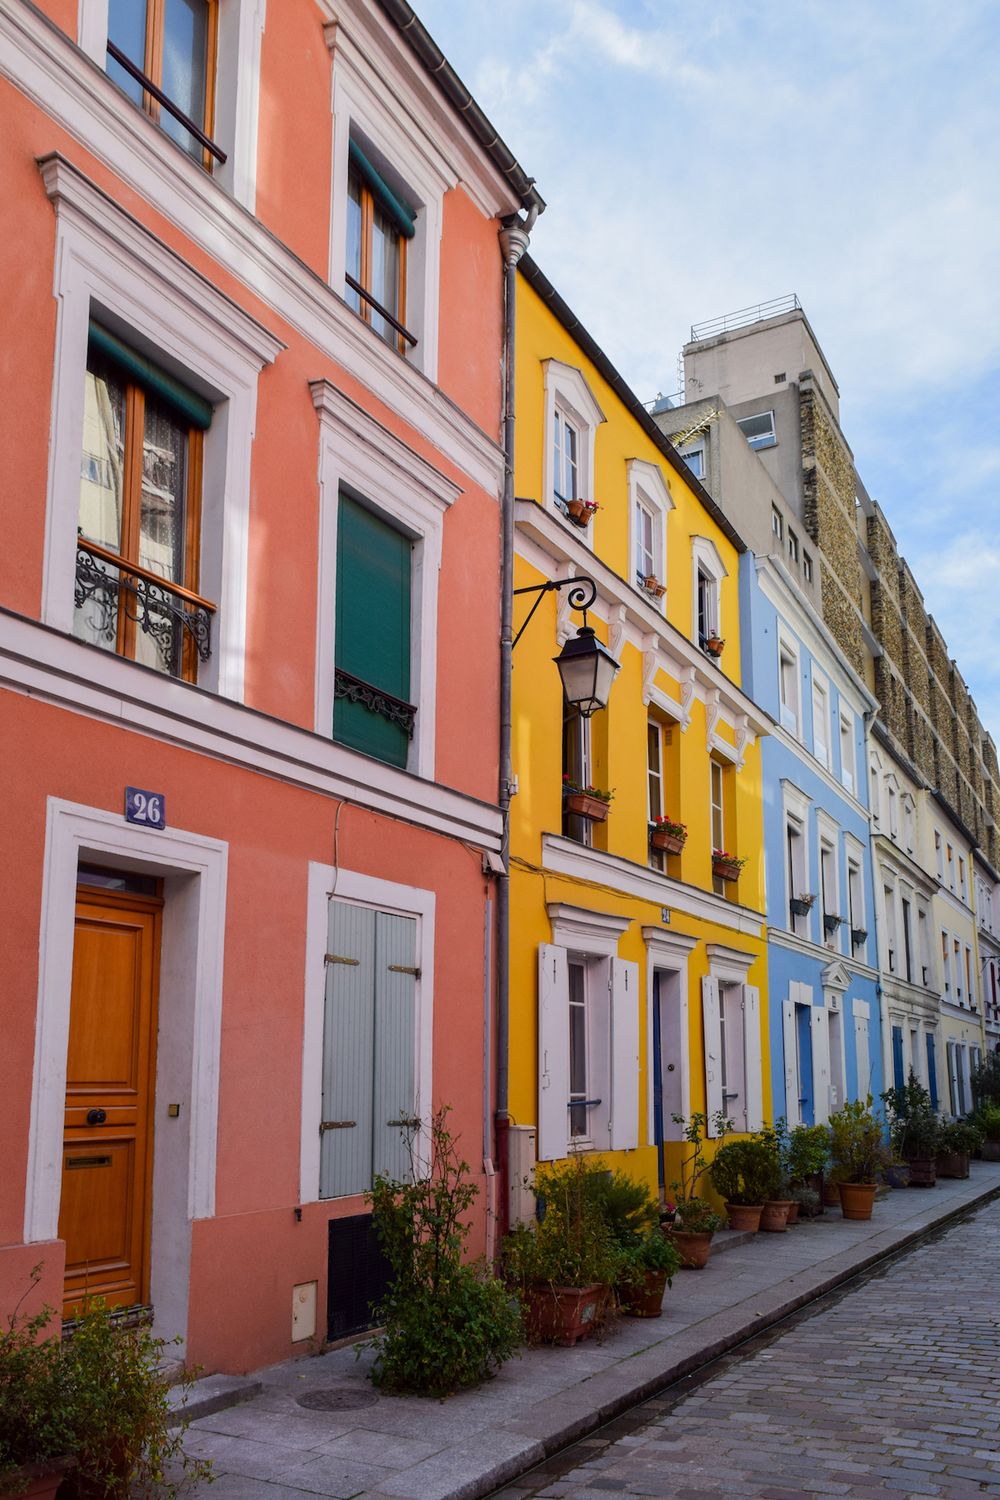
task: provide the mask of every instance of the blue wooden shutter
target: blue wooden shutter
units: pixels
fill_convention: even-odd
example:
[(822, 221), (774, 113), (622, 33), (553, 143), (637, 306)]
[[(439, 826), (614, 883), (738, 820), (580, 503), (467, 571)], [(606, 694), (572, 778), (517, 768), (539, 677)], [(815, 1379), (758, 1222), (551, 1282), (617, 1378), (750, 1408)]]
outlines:
[[(340, 494), (338, 512), (335, 665), (340, 672), (408, 704), (410, 697), (411, 540), (346, 494)], [(334, 739), (394, 765), (405, 767), (409, 741), (406, 730), (386, 715), (337, 693), (332, 726)]]
[(894, 1084), (895, 1088), (902, 1088), (906, 1081), (904, 1066), (903, 1037), (902, 1028), (894, 1025), (891, 1032)]
[(373, 1129), (372, 1174), (383, 1173), (399, 1181), (410, 1179), (409, 1144), (415, 1129), (395, 1122), (413, 1121), (415, 1108), (416, 920), (381, 912), (376, 917), (376, 938)]
[(936, 1064), (935, 1039), (932, 1033), (928, 1032), (926, 1036), (926, 1045), (928, 1076), (928, 1087), (932, 1108), (936, 1111), (939, 1105)]
[(324, 1031), (322, 1119), (325, 1125), (321, 1135), (320, 1197), (335, 1197), (362, 1192), (371, 1185), (372, 1131), (376, 913), (341, 902), (329, 902)]

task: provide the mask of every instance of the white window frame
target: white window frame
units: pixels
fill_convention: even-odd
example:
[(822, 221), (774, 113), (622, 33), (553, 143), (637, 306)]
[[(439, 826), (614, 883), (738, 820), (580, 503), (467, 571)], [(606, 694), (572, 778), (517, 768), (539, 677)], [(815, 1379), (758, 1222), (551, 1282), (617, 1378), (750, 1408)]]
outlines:
[[(670, 975), (676, 987), (678, 1003), (677, 1031), (679, 1042), (677, 1066), (679, 1070), (678, 1091), (681, 1098), (678, 1113), (688, 1120), (691, 1112), (691, 1089), (689, 1031), (689, 991), (688, 958), (699, 939), (656, 927), (643, 927), (642, 934), (646, 949), (646, 974), (647, 1140), (651, 1146), (656, 1138), (654, 1087), (654, 1032), (653, 1009), (656, 999), (655, 976), (656, 972)], [(683, 1127), (674, 1124), (669, 1112), (662, 1122), (663, 1140), (683, 1140)], [(661, 1029), (661, 1048), (665, 1041)]]
[[(857, 761), (855, 736), (856, 732), (856, 720), (854, 714), (841, 700), (838, 707), (840, 774), (841, 783), (852, 796), (856, 795), (856, 769)], [(849, 749), (849, 756), (845, 757), (845, 743)]]
[(869, 778), (869, 810), (872, 822), (878, 827), (881, 822), (881, 789), (882, 763), (878, 755), (873, 753), (870, 758), (868, 774)]
[(894, 841), (898, 841), (899, 829), (899, 784), (895, 775), (891, 773), (886, 776), (885, 781), (887, 816), (887, 832)]
[(780, 510), (772, 502), (771, 513), (771, 532), (779, 544), (783, 543), (784, 537), (784, 519)]
[(55, 155), (42, 162), (43, 182), (56, 211), (54, 292), (59, 308), (56, 331), (41, 616), (45, 625), (72, 635), (89, 321), (95, 315), (128, 341), (157, 360), (216, 406), (212, 424), (204, 434), (201, 593), (216, 603), (211, 658), (199, 671), (199, 686), (242, 702), (245, 664), (251, 456), (257, 406), (257, 382), (262, 367), (273, 362), (284, 345), (118, 207), (73, 165)]
[[(736, 419), (737, 423), (748, 445), (755, 451), (776, 446), (777, 442), (775, 426), (775, 414), (774, 409), (748, 414), (744, 418)], [(770, 417), (770, 432), (761, 434), (753, 438), (749, 437), (744, 431), (743, 424), (750, 421), (758, 420), (765, 417)]]
[(811, 676), (812, 751), (814, 758), (826, 769), (832, 769), (831, 720), (831, 693), (829, 681), (818, 672), (814, 663)]
[[(816, 813), (819, 884), (818, 900), (820, 907), (820, 943), (831, 951), (840, 952), (844, 951), (844, 928), (840, 874), (840, 831), (837, 824), (819, 808)], [(829, 853), (832, 872), (833, 898), (837, 903), (837, 908), (829, 913), (842, 917), (840, 925), (831, 936), (827, 936), (824, 925), (822, 863), (824, 850)]]
[[(849, 957), (855, 957), (855, 949), (850, 935), (852, 928), (868, 932), (868, 923), (866, 915), (865, 846), (851, 834), (845, 831), (843, 836), (848, 898), (847, 929), (845, 951)], [(864, 944), (860, 945), (859, 954), (861, 960), (865, 961), (870, 933)], [(856, 873), (855, 887), (851, 883), (852, 871)], [(852, 898), (854, 887), (857, 894), (856, 904)]]
[(698, 586), (699, 572), (703, 573), (711, 586), (711, 599), (714, 615), (713, 627), (720, 636), (724, 636), (722, 613), (722, 581), (729, 575), (715, 543), (709, 538), (696, 535), (692, 537), (692, 629), (691, 640), (699, 645), (698, 616)]
[(803, 548), (802, 557), (803, 576), (806, 582), (811, 584), (813, 581), (813, 563), (811, 554)]
[(328, 380), (313, 381), (310, 388), (320, 422), (319, 465), (318, 591), (314, 727), (317, 733), (331, 739), (334, 703), (337, 551), (337, 524), (341, 487), (353, 490), (389, 521), (414, 540), (411, 577), (411, 700), (418, 708), (406, 768), (430, 780), (435, 776), (438, 638), (438, 596), (445, 514), (462, 490)]
[[(705, 447), (703, 443), (698, 443), (694, 445), (688, 445), (678, 450), (680, 455), (691, 470), (695, 478), (703, 482), (707, 476), (705, 460)], [(693, 459), (697, 460), (697, 468), (692, 463)]]
[(885, 971), (896, 977), (900, 975), (899, 956), (899, 924), (897, 910), (897, 889), (894, 877), (888, 876), (883, 872), (881, 895), (882, 899), (883, 927), (885, 946)]
[[(218, 30), (214, 92), (215, 105), (212, 138), (227, 155), (225, 164), (213, 163), (211, 177), (253, 214), (255, 210), (259, 113), (261, 49), (268, 0), (219, 0)], [(109, 0), (79, 0), (77, 42), (103, 73), (107, 69)], [(173, 160), (175, 143), (162, 131), (171, 148), (164, 148), (164, 160)]]
[[(919, 970), (916, 936), (915, 914), (916, 908), (915, 892), (910, 885), (900, 881), (899, 890), (900, 910), (899, 914), (900, 952), (900, 977), (913, 985), (918, 982), (915, 976)], [(909, 972), (907, 972), (907, 947), (909, 951)]]
[(576, 428), (579, 437), (577, 459), (579, 500), (594, 501), (595, 447), (597, 429), (606, 419), (581, 370), (553, 358), (542, 360), (544, 387), (544, 431), (543, 486), (546, 509), (562, 518), (583, 544), (592, 546), (593, 522), (584, 530), (568, 520), (562, 506), (556, 498), (553, 454), (556, 410)]
[[(667, 584), (668, 552), (667, 546), (669, 513), (675, 507), (667, 482), (658, 466), (644, 460), (630, 459), (627, 463), (629, 533), (629, 581), (635, 589), (640, 587), (637, 576), (638, 530), (637, 512), (641, 505), (652, 517), (653, 573), (661, 584)], [(649, 603), (661, 613), (666, 611), (668, 595), (664, 594), (659, 600), (649, 599)]]
[(800, 549), (799, 540), (796, 532), (789, 526), (787, 534), (787, 546), (789, 561), (793, 564), (797, 566), (800, 559)]
[[(736, 1118), (737, 1129), (759, 1130), (763, 1122), (762, 1052), (765, 1041), (760, 1030), (761, 1015), (759, 989), (746, 982), (754, 955), (721, 944), (709, 943), (705, 945), (710, 969), (701, 986), (708, 1122), (707, 1135), (713, 1137), (712, 1117), (717, 1107), (730, 1112), (722, 1095), (721, 1072), (722, 1059), (718, 1048), (721, 1032), (719, 1022), (721, 1006), (725, 1005), (726, 1061), (740, 1068), (741, 1088), (739, 1092), (743, 1122)], [(739, 1042), (732, 1040), (738, 1033)]]
[(901, 794), (903, 844), (908, 853), (913, 853), (915, 846), (916, 811), (914, 799), (911, 793), (905, 790)]
[[(783, 728), (797, 740), (802, 741), (804, 732), (803, 727), (800, 656), (797, 640), (779, 626), (778, 635), (778, 684), (779, 720)], [(786, 661), (791, 668), (794, 687), (794, 706), (786, 702), (784, 677)]]
[[(784, 925), (785, 921), (792, 922), (791, 930), (796, 933), (795, 921), (803, 921), (805, 930), (801, 935), (809, 938), (815, 905), (805, 917), (792, 920), (789, 902), (792, 896), (799, 896), (816, 893), (809, 890), (810, 873), (811, 869), (809, 840), (811, 799), (790, 780), (783, 779), (781, 783), (782, 791), (782, 815), (783, 847), (782, 851), (783, 881), (786, 896), (783, 921), (777, 925)], [(799, 891), (788, 891), (789, 872), (788, 865), (787, 832), (790, 823), (794, 826), (801, 839), (801, 877), (804, 887)]]
[(930, 915), (926, 903), (918, 894), (916, 898), (917, 908), (917, 935), (918, 957), (920, 973), (920, 984), (925, 988), (931, 986), (931, 957), (929, 949)]

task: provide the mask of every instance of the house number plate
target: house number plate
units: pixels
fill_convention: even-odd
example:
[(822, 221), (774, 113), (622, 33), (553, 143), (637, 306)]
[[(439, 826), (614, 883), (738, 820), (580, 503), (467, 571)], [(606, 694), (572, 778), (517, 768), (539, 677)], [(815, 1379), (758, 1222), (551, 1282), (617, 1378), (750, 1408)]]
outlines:
[(165, 798), (162, 793), (134, 787), (125, 787), (125, 817), (128, 822), (152, 828), (162, 829), (166, 828), (165, 805)]

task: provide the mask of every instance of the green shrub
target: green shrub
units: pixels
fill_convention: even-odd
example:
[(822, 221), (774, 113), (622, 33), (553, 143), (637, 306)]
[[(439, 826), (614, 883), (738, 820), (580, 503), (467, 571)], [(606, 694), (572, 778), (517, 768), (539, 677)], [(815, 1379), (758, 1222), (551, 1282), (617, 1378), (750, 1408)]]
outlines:
[(989, 1105), (1000, 1108), (1000, 1053), (993, 1052), (987, 1054), (977, 1066), (971, 1070), (970, 1080), (974, 1104), (979, 1108)]
[(800, 1184), (809, 1177), (824, 1171), (829, 1161), (830, 1149), (829, 1132), (824, 1125), (798, 1125), (790, 1131), (788, 1147), (788, 1174), (792, 1184)]
[(607, 1181), (608, 1171), (601, 1160), (577, 1156), (536, 1169), (535, 1191), (540, 1203), (540, 1219), (532, 1226), (521, 1226), (506, 1237), (503, 1256), (506, 1277), (523, 1295), (533, 1282), (575, 1288), (616, 1281), (622, 1253), (602, 1209), (603, 1181)]
[(976, 1124), (965, 1121), (957, 1121), (940, 1126), (938, 1149), (939, 1154), (972, 1154), (983, 1142), (983, 1132)]
[(619, 1169), (613, 1173), (601, 1172), (589, 1178), (597, 1204), (616, 1243), (627, 1248), (658, 1224), (658, 1206), (647, 1183), (630, 1177)]
[(904, 1160), (934, 1157), (939, 1149), (940, 1124), (928, 1092), (919, 1082), (911, 1070), (907, 1083), (884, 1092), (881, 1096), (888, 1117), (891, 1146)]
[(713, 1186), (726, 1203), (736, 1205), (757, 1205), (773, 1198), (779, 1189), (781, 1178), (779, 1158), (771, 1140), (752, 1139), (730, 1142), (722, 1147), (713, 1160), (708, 1170)]
[(373, 1313), (385, 1331), (374, 1339), (376, 1355), (371, 1377), (374, 1383), (391, 1391), (440, 1397), (488, 1378), (515, 1353), (522, 1334), (520, 1318), (505, 1289), (483, 1264), (463, 1261), (463, 1247), (469, 1233), (468, 1212), (479, 1191), (468, 1179), (469, 1165), (460, 1157), (447, 1124), (448, 1109), (441, 1109), (431, 1120), (431, 1163), (426, 1177), (416, 1170), (414, 1139), (409, 1140), (414, 1168), (411, 1180), (403, 1183), (379, 1174), (366, 1198), (372, 1207), (374, 1226), (392, 1270), (392, 1283)]
[(992, 1142), (1000, 1142), (1000, 1104), (984, 1104), (977, 1112), (976, 1121), (983, 1133), (985, 1140)]
[(878, 1181), (879, 1173), (891, 1159), (884, 1143), (882, 1123), (872, 1110), (872, 1099), (870, 1094), (864, 1104), (860, 1100), (850, 1101), (829, 1118), (830, 1147), (833, 1166), (831, 1181), (872, 1185)]
[(31, 1282), (0, 1335), (0, 1493), (15, 1493), (13, 1474), (21, 1465), (43, 1463), (70, 1455), (74, 1448), (71, 1395), (59, 1337), (44, 1337), (54, 1315), (48, 1307), (29, 1319), (21, 1316), (21, 1307), (40, 1280), (41, 1266), (31, 1272)]

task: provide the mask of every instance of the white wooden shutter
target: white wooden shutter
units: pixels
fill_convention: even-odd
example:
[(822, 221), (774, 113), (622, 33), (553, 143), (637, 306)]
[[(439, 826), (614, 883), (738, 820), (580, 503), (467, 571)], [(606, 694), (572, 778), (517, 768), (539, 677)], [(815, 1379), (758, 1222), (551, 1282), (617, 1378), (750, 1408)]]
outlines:
[(759, 987), (747, 984), (743, 988), (746, 1121), (747, 1131), (759, 1131), (763, 1125), (763, 1095), (761, 1017)]
[(705, 1065), (707, 1129), (706, 1134), (711, 1137), (715, 1135), (713, 1120), (716, 1113), (722, 1110), (723, 1104), (720, 1013), (719, 1008), (719, 982), (710, 975), (701, 980)]
[(785, 1099), (785, 1118), (790, 1129), (801, 1123), (799, 1097), (800, 1093), (798, 1073), (796, 1019), (796, 1006), (794, 1001), (789, 999), (782, 1002), (783, 1023)]
[(544, 944), (539, 946), (538, 1013), (538, 1155), (540, 1160), (553, 1160), (566, 1156), (568, 1144), (569, 1110), (569, 996), (567, 951), (559, 946)]
[(813, 1076), (814, 1120), (816, 1124), (827, 1123), (830, 1113), (830, 1057), (828, 1016), (825, 1007), (813, 1006), (811, 1011)]
[(610, 984), (611, 1018), (610, 1035), (611, 1055), (610, 1148), (614, 1150), (636, 1149), (638, 1142), (639, 1036), (639, 968), (637, 963), (612, 957), (610, 961)]
[(855, 1044), (857, 1073), (857, 1097), (863, 1102), (871, 1092), (871, 1069), (869, 1039), (869, 1019), (865, 1016), (856, 1013), (854, 1017)]

